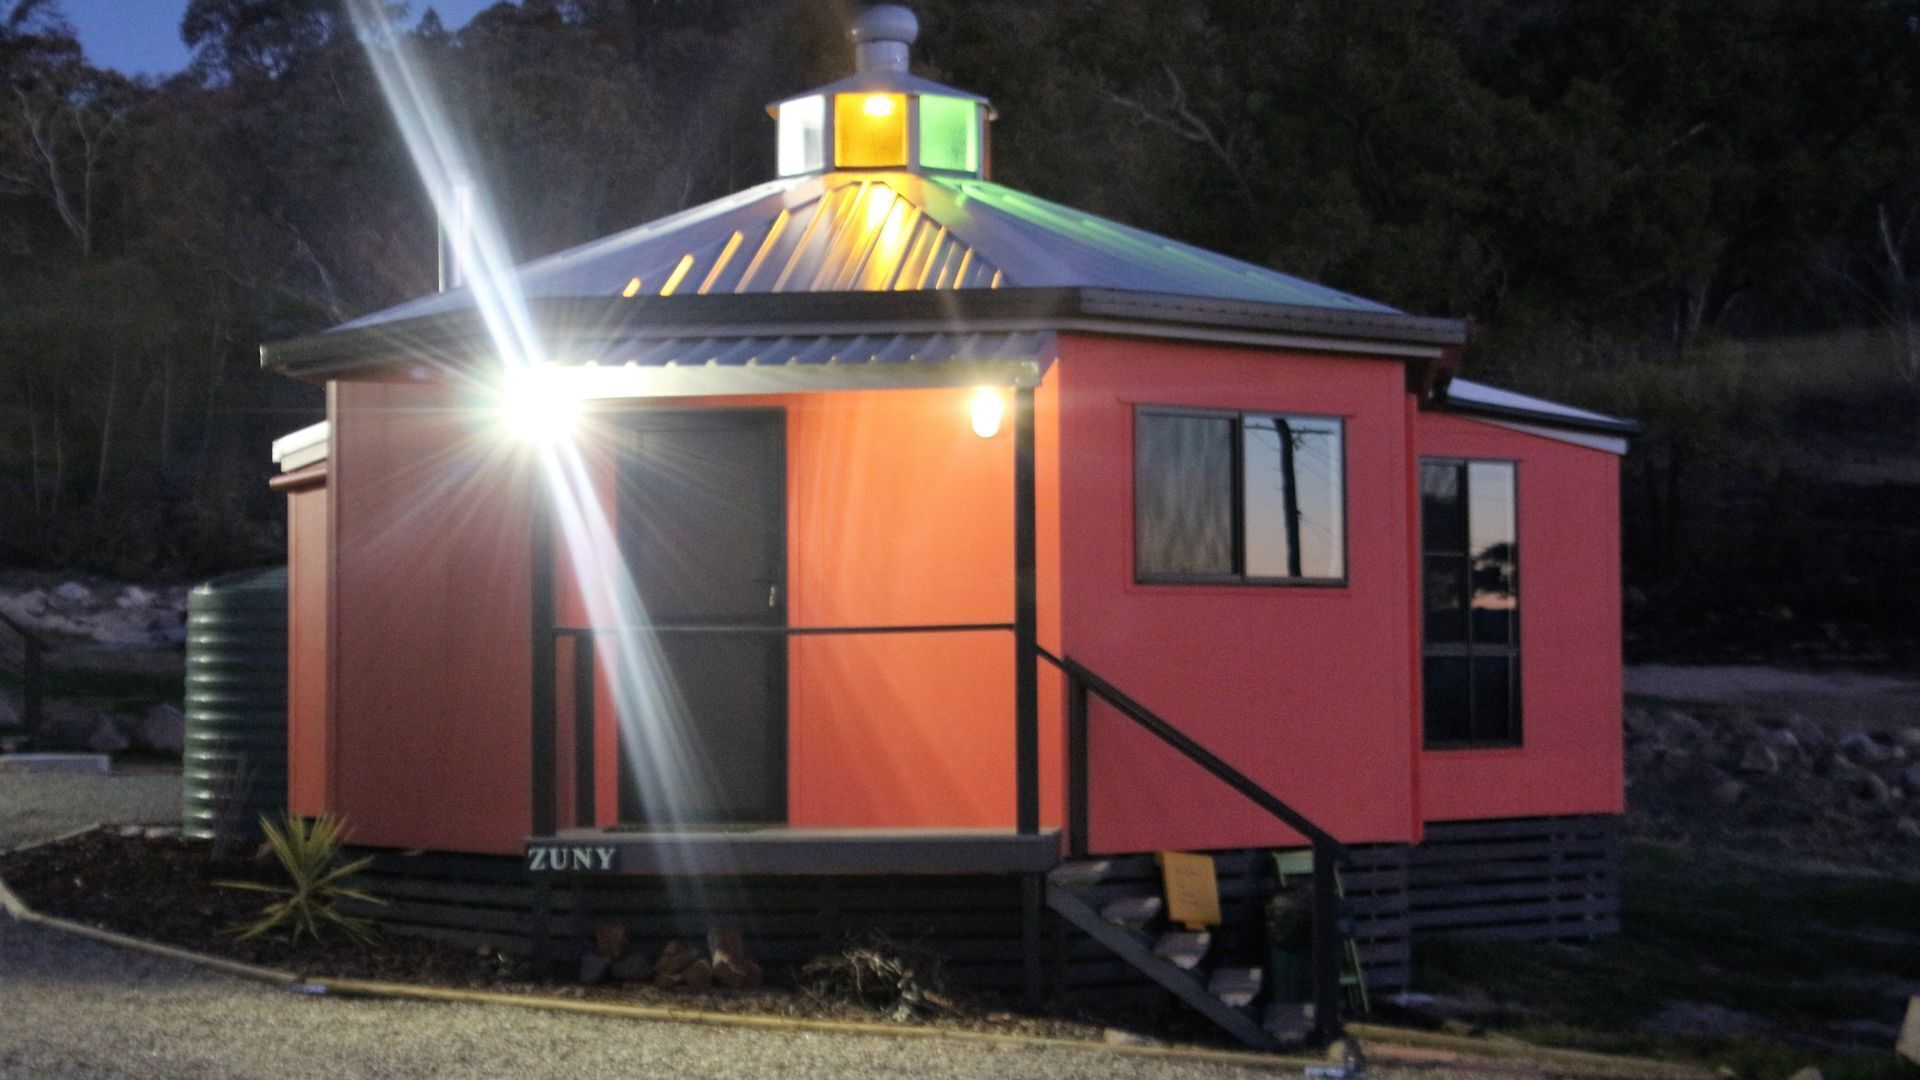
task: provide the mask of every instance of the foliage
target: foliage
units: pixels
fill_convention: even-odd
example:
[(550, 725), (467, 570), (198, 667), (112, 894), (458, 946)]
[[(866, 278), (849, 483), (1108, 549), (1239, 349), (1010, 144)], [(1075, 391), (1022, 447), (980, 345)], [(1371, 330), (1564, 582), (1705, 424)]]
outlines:
[(279, 827), (263, 815), (260, 822), (268, 844), (292, 884), (284, 886), (242, 881), (222, 881), (221, 886), (269, 893), (285, 897), (267, 905), (256, 920), (235, 927), (233, 932), (243, 940), (284, 928), (296, 944), (304, 937), (319, 938), (326, 927), (336, 928), (358, 942), (371, 940), (375, 929), (369, 920), (343, 913), (337, 905), (346, 899), (377, 905), (383, 901), (344, 884), (373, 861), (370, 856), (341, 865), (339, 857), (345, 826), (340, 819), (323, 814), (309, 823), (288, 812)]
[(921, 948), (902, 945), (882, 935), (872, 935), (835, 953), (819, 956), (802, 965), (798, 973), (802, 988), (819, 1000), (846, 1001), (868, 1008), (897, 1021), (955, 1013), (960, 1010), (947, 983), (943, 961), (938, 955)]
[[(1627, 462), (1628, 572), (1650, 610), (1701, 605), (1704, 574), (1735, 573), (1789, 488), (1820, 486), (1812, 467), (1782, 468), (1780, 448), (1833, 432), (1848, 446), (1915, 450), (1920, 402), (1920, 0), (1630, 0), (1601, 4), (1500, 0), (914, 0), (923, 26), (919, 70), (993, 97), (996, 180), (1419, 312), (1473, 320), (1466, 372), (1647, 419), (1653, 431)], [(260, 373), (256, 344), (311, 332), (433, 288), (433, 217), (340, 0), (191, 0), (181, 26), (193, 67), (169, 80), (130, 80), (89, 64), (55, 0), (0, 0), (0, 559), (145, 574), (196, 573), (275, 558), (284, 546), (262, 446), (319, 415), (319, 391)], [(526, 259), (747, 187), (772, 175), (772, 135), (761, 104), (847, 71), (846, 5), (815, 0), (523, 0), (491, 6), (455, 32), (430, 16), (402, 29), (444, 96), (512, 248)], [(1839, 393), (1819, 385), (1840, 359), (1824, 345), (1852, 333), (1876, 342)]]

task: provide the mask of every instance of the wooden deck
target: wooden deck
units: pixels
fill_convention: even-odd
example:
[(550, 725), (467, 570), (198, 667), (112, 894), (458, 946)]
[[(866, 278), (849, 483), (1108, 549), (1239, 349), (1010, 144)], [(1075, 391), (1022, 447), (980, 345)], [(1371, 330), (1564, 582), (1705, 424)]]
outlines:
[(823, 875), (1040, 873), (1061, 862), (1061, 839), (1058, 829), (1026, 835), (1003, 829), (833, 829), (762, 826), (742, 828), (638, 829), (562, 829), (554, 836), (527, 838), (526, 869), (532, 874), (699, 875)]

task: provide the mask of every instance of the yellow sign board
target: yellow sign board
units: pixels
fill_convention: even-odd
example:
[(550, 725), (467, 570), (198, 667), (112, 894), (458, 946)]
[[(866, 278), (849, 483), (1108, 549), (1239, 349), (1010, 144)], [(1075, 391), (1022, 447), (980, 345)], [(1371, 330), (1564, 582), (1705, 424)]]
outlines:
[(1213, 859), (1206, 855), (1175, 852), (1162, 852), (1157, 856), (1162, 872), (1169, 919), (1193, 931), (1221, 923), (1219, 892)]

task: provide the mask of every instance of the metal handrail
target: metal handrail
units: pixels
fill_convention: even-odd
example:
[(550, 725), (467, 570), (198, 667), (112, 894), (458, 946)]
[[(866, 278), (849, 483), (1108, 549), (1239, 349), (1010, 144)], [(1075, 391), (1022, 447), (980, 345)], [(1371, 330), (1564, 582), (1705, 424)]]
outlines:
[(44, 683), (44, 659), (45, 644), (38, 634), (12, 617), (0, 611), (0, 624), (20, 637), (23, 643), (21, 668), (22, 684), (22, 722), (25, 733), (30, 740), (38, 735), (43, 717)]
[(1121, 714), (1307, 838), (1312, 848), (1313, 930), (1312, 949), (1315, 1007), (1314, 1039), (1329, 1044), (1343, 1033), (1339, 1017), (1340, 962), (1339, 919), (1335, 866), (1346, 859), (1347, 849), (1336, 838), (1221, 758), (1084, 665), (1036, 646), (1035, 653), (1067, 675), (1069, 695), (1068, 712), (1069, 796), (1068, 847), (1073, 856), (1087, 855), (1088, 782), (1087, 777), (1087, 696), (1089, 691), (1105, 700)]

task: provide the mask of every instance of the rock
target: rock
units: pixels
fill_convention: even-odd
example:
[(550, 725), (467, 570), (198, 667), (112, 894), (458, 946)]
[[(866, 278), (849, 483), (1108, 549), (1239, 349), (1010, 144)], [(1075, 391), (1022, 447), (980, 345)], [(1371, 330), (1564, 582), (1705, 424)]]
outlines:
[(1801, 742), (1791, 729), (1782, 727), (1770, 730), (1766, 737), (1767, 741), (1778, 753), (1789, 755), (1796, 754), (1803, 749)]
[(1659, 724), (1658, 733), (1660, 737), (1667, 741), (1679, 739), (1696, 740), (1703, 738), (1707, 731), (1705, 725), (1691, 715), (1681, 712), (1669, 710), (1660, 713), (1657, 719)]
[(1900, 782), (1909, 792), (1920, 792), (1920, 762), (1915, 762), (1906, 766), (1900, 774)]
[(91, 589), (77, 581), (69, 581), (55, 588), (49, 601), (50, 606), (63, 610), (72, 610), (92, 604), (95, 600)]
[(44, 590), (35, 589), (21, 594), (14, 598), (12, 606), (14, 610), (30, 617), (37, 617), (45, 615), (49, 608), (49, 598)]
[(1854, 731), (1842, 736), (1836, 744), (1836, 749), (1854, 763), (1865, 765), (1876, 765), (1885, 762), (1890, 756), (1890, 750), (1866, 732)]
[(1902, 816), (1896, 820), (1893, 827), (1895, 834), (1909, 841), (1920, 841), (1920, 822), (1911, 817)]
[(0, 696), (0, 728), (10, 728), (23, 726), (23, 721), (19, 710), (6, 696)]
[(713, 981), (713, 968), (708, 960), (701, 958), (677, 972), (670, 974), (656, 970), (653, 983), (658, 989), (679, 990), (697, 993), (703, 992), (711, 988)]
[(578, 973), (578, 982), (583, 985), (590, 985), (600, 982), (607, 974), (612, 962), (608, 959), (596, 953), (589, 953), (581, 958)]
[(97, 722), (87, 740), (87, 748), (97, 753), (111, 753), (125, 750), (130, 746), (130, 742), (111, 718), (102, 716)]
[(1820, 1070), (1811, 1066), (1800, 1068), (1790, 1076), (1788, 1080), (1824, 1080), (1823, 1075)]
[(594, 934), (594, 950), (596, 954), (611, 961), (616, 960), (628, 952), (629, 938), (626, 926), (616, 923), (603, 923), (596, 927)]
[(676, 976), (701, 959), (700, 953), (685, 941), (676, 939), (668, 941), (653, 965), (656, 978)]
[(1862, 770), (1851, 775), (1849, 779), (1849, 787), (1853, 795), (1871, 807), (1884, 807), (1892, 801), (1890, 787), (1877, 775), (1869, 771)]
[(1892, 733), (1892, 739), (1898, 745), (1906, 748), (1910, 751), (1920, 751), (1920, 726), (1911, 726), (1898, 729)]
[(1744, 796), (1746, 792), (1746, 785), (1739, 780), (1728, 778), (1714, 786), (1712, 796), (1721, 804), (1730, 806), (1738, 803)]
[(140, 722), (141, 743), (148, 748), (165, 753), (175, 754), (183, 752), (186, 719), (182, 710), (171, 704), (159, 704), (148, 710)]
[(761, 985), (763, 977), (761, 966), (749, 955), (743, 935), (738, 931), (714, 929), (709, 931), (708, 940), (714, 982), (721, 986), (736, 989), (755, 989)]
[(1780, 763), (1775, 751), (1772, 747), (1763, 742), (1755, 741), (1747, 744), (1738, 764), (1739, 770), (1746, 773), (1770, 775), (1779, 771)]
[(1832, 741), (1828, 730), (1820, 724), (1801, 714), (1791, 714), (1786, 721), (1786, 726), (1803, 746), (1811, 750), (1818, 749), (1825, 746)]
[(610, 977), (616, 981), (624, 983), (645, 982), (653, 977), (652, 967), (643, 953), (635, 951), (622, 956), (611, 964), (608, 973)]
[(122, 609), (136, 609), (152, 607), (156, 599), (155, 594), (136, 585), (128, 585), (115, 600), (115, 605)]
[(1642, 738), (1655, 734), (1657, 729), (1652, 714), (1646, 710), (1635, 708), (1627, 708), (1623, 714), (1623, 725), (1626, 732), (1633, 737)]

